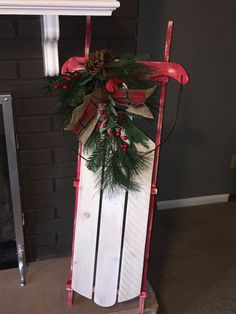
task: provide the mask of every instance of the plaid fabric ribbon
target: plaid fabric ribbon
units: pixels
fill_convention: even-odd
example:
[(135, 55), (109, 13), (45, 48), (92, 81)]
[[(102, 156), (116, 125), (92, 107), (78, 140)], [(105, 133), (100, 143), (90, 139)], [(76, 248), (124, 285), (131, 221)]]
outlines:
[(116, 89), (112, 95), (112, 96), (117, 105), (121, 106), (130, 107), (130, 106), (135, 107), (142, 107), (144, 104), (146, 100), (146, 96), (144, 91), (131, 90), (127, 89)]
[[(96, 124), (99, 119), (99, 110), (101, 105), (102, 99), (106, 99), (108, 95), (106, 91), (102, 89), (98, 89), (91, 94), (86, 96), (83, 104), (79, 106), (73, 111), (72, 118), (69, 124), (65, 129), (70, 130), (76, 133), (79, 139), (83, 143), (85, 143), (92, 132)], [(113, 98), (116, 105), (126, 107), (128, 112), (150, 118), (154, 118), (148, 108), (145, 104), (146, 99), (154, 92), (154, 88), (144, 90), (127, 90), (117, 89), (112, 95)]]
[(100, 89), (95, 91), (91, 94), (86, 96), (85, 97), (83, 104), (79, 106), (73, 111), (72, 116), (70, 123), (66, 126), (65, 130), (70, 130), (76, 133), (79, 139), (84, 144), (92, 132), (95, 126), (99, 116), (98, 114), (99, 104), (101, 102), (102, 96), (102, 90)]
[(98, 108), (97, 104), (93, 101), (92, 96), (91, 98), (87, 104), (86, 108), (80, 118), (75, 122), (71, 128), (71, 130), (77, 134), (78, 136), (79, 137), (83, 131), (97, 116), (98, 112)]

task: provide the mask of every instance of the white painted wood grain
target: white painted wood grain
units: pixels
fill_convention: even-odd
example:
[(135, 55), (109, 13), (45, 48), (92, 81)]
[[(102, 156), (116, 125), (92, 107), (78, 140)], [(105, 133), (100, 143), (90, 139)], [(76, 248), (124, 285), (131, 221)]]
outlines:
[(74, 255), (73, 265), (72, 284), (72, 289), (82, 295), (90, 299), (92, 298), (93, 287), (94, 269), (97, 233), (98, 217), (99, 203), (100, 195), (97, 189), (95, 189), (96, 179), (93, 173), (88, 170), (83, 159), (82, 158), (79, 194), (77, 212), (75, 236)]
[(97, 264), (96, 278), (95, 283), (95, 291), (94, 300), (98, 305), (106, 307), (112, 306), (116, 301), (117, 295), (118, 279), (120, 260), (120, 256), (122, 233), (123, 220), (125, 197), (125, 191), (123, 191), (109, 199), (104, 196), (102, 206), (100, 230)]
[[(121, 271), (119, 289), (118, 302), (122, 302), (136, 297), (140, 295), (142, 279), (144, 255), (146, 239), (146, 235), (149, 207), (151, 184), (154, 152), (149, 154), (150, 162), (150, 166), (140, 177), (140, 182), (141, 188), (139, 192), (129, 192), (126, 219), (124, 239), (122, 262), (121, 263)], [(156, 145), (149, 139), (149, 145), (151, 151)]]

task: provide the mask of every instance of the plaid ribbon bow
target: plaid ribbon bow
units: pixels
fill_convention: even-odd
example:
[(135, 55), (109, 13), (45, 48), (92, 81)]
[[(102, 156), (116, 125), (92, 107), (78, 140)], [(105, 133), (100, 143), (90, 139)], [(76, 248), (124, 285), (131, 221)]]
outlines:
[[(99, 115), (98, 113), (101, 108), (101, 101), (108, 96), (107, 92), (101, 89), (98, 89), (91, 94), (86, 96), (82, 105), (78, 106), (72, 113), (72, 118), (70, 122), (65, 129), (70, 130), (76, 133), (81, 143), (85, 143), (91, 134), (99, 119)], [(117, 106), (126, 107), (128, 112), (143, 116), (149, 118), (154, 118), (151, 112), (145, 104), (146, 99), (152, 94), (155, 88), (151, 88), (146, 90), (129, 90), (117, 89), (112, 95), (114, 101)]]

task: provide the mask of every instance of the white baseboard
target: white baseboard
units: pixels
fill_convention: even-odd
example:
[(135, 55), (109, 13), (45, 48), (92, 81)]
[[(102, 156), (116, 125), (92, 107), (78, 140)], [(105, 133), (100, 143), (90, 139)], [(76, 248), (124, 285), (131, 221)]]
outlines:
[(197, 197), (181, 199), (171, 200), (157, 202), (158, 208), (158, 209), (162, 210), (166, 209), (184, 207), (191, 206), (195, 206), (209, 204), (225, 202), (228, 202), (229, 194), (221, 194), (219, 195), (214, 195)]

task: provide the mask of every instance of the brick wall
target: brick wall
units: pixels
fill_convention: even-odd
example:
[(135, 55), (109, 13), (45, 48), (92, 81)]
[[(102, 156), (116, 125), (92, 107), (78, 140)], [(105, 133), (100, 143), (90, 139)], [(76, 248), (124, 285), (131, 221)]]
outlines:
[[(71, 251), (72, 226), (73, 218), (74, 192), (72, 184), (76, 171), (76, 152), (72, 149), (73, 137), (69, 134), (63, 133), (58, 119), (55, 113), (55, 106), (58, 99), (54, 96), (46, 96), (43, 87), (47, 84), (47, 80), (43, 77), (43, 69), (40, 36), (40, 21), (38, 16), (0, 16), (0, 93), (12, 93), (14, 99), (16, 131), (19, 141), (19, 167), (22, 190), (22, 203), (26, 224), (24, 229), (26, 246), (27, 259), (31, 261), (38, 259), (69, 255)], [(117, 53), (128, 52), (134, 53), (136, 49), (137, 20), (138, 0), (121, 1), (121, 8), (114, 13), (113, 17), (93, 17), (92, 22), (93, 27), (92, 50), (108, 47)], [(59, 47), (61, 63), (71, 56), (81, 54), (83, 50), (85, 23), (85, 17), (60, 17), (61, 36)]]

